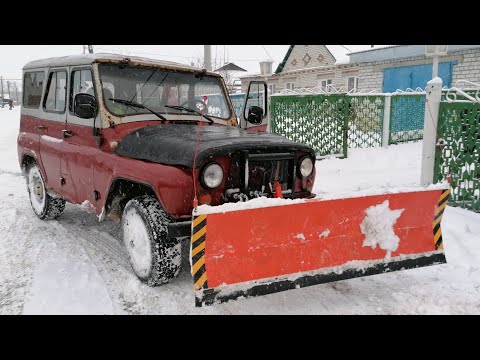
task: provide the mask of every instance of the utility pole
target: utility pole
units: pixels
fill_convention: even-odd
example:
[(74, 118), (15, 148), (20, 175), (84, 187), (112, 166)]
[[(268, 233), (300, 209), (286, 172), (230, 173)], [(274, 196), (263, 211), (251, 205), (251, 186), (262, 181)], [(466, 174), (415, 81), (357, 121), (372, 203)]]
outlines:
[(2, 102), (4, 98), (3, 82), (3, 77), (0, 76), (0, 82), (1, 92)]
[(93, 45), (88, 45), (88, 50), (90, 54), (93, 54)]
[(84, 55), (86, 51), (86, 47), (84, 44), (83, 46), (83, 53)]
[(11, 99), (10, 90), (10, 81), (7, 81), (7, 85), (8, 95), (9, 100)]
[(207, 71), (211, 71), (212, 70), (211, 63), (211, 45), (204, 45), (204, 67)]
[(15, 87), (16, 100), (17, 106), (19, 103), (18, 93), (17, 86), (16, 82), (14, 83)]

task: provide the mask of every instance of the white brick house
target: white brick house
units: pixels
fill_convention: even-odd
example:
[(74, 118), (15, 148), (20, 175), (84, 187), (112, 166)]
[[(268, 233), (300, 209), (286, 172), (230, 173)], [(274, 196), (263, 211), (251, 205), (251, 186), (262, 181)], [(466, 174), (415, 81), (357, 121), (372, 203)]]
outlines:
[(266, 80), (269, 86), (270, 92), (276, 93), (284, 89), (289, 89), (321, 86), (325, 88), (329, 88), (333, 86), (338, 89), (342, 87), (346, 88), (350, 77), (351, 86), (354, 86), (354, 82), (358, 72), (358, 66), (353, 66), (349, 64), (336, 64), (336, 59), (328, 49), (326, 45), (291, 45), (288, 50), (282, 62), (277, 68), (274, 74), (258, 74), (241, 77), (242, 87), (242, 91), (246, 91), (249, 81), (254, 80)]

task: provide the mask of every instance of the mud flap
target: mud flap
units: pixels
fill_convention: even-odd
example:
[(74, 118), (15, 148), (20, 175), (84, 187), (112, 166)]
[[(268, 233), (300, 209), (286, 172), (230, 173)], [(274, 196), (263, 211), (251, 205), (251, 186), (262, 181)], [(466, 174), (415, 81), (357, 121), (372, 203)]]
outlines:
[(440, 223), (451, 190), (441, 189), (328, 200), (313, 199), (284, 206), (274, 206), (206, 214), (195, 214), (192, 221), (191, 260), (196, 302), (196, 306), (210, 305), (236, 299), (262, 295), (329, 282), (382, 273), (445, 263)]

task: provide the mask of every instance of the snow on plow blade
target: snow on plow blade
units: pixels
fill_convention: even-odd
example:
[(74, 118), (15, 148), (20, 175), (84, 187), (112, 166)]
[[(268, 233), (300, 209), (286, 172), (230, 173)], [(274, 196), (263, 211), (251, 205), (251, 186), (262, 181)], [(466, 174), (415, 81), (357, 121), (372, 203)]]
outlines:
[(440, 224), (450, 191), (443, 189), (438, 189), (330, 200), (314, 199), (282, 206), (274, 206), (199, 215), (195, 214), (192, 221), (191, 260), (196, 302), (196, 306), (210, 305), (235, 299), (262, 295), (329, 282), (393, 271), (445, 263)]

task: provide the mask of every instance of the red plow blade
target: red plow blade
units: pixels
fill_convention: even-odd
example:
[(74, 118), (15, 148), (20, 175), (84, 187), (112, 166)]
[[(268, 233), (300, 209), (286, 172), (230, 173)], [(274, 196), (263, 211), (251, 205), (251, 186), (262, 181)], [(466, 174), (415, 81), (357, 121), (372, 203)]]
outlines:
[(281, 206), (274, 206), (199, 215), (194, 215), (192, 224), (191, 255), (196, 301), (196, 306), (212, 305), (241, 297), (246, 298), (345, 279), (437, 264), (445, 263), (440, 224), (450, 191), (439, 189), (329, 200), (313, 199)]

